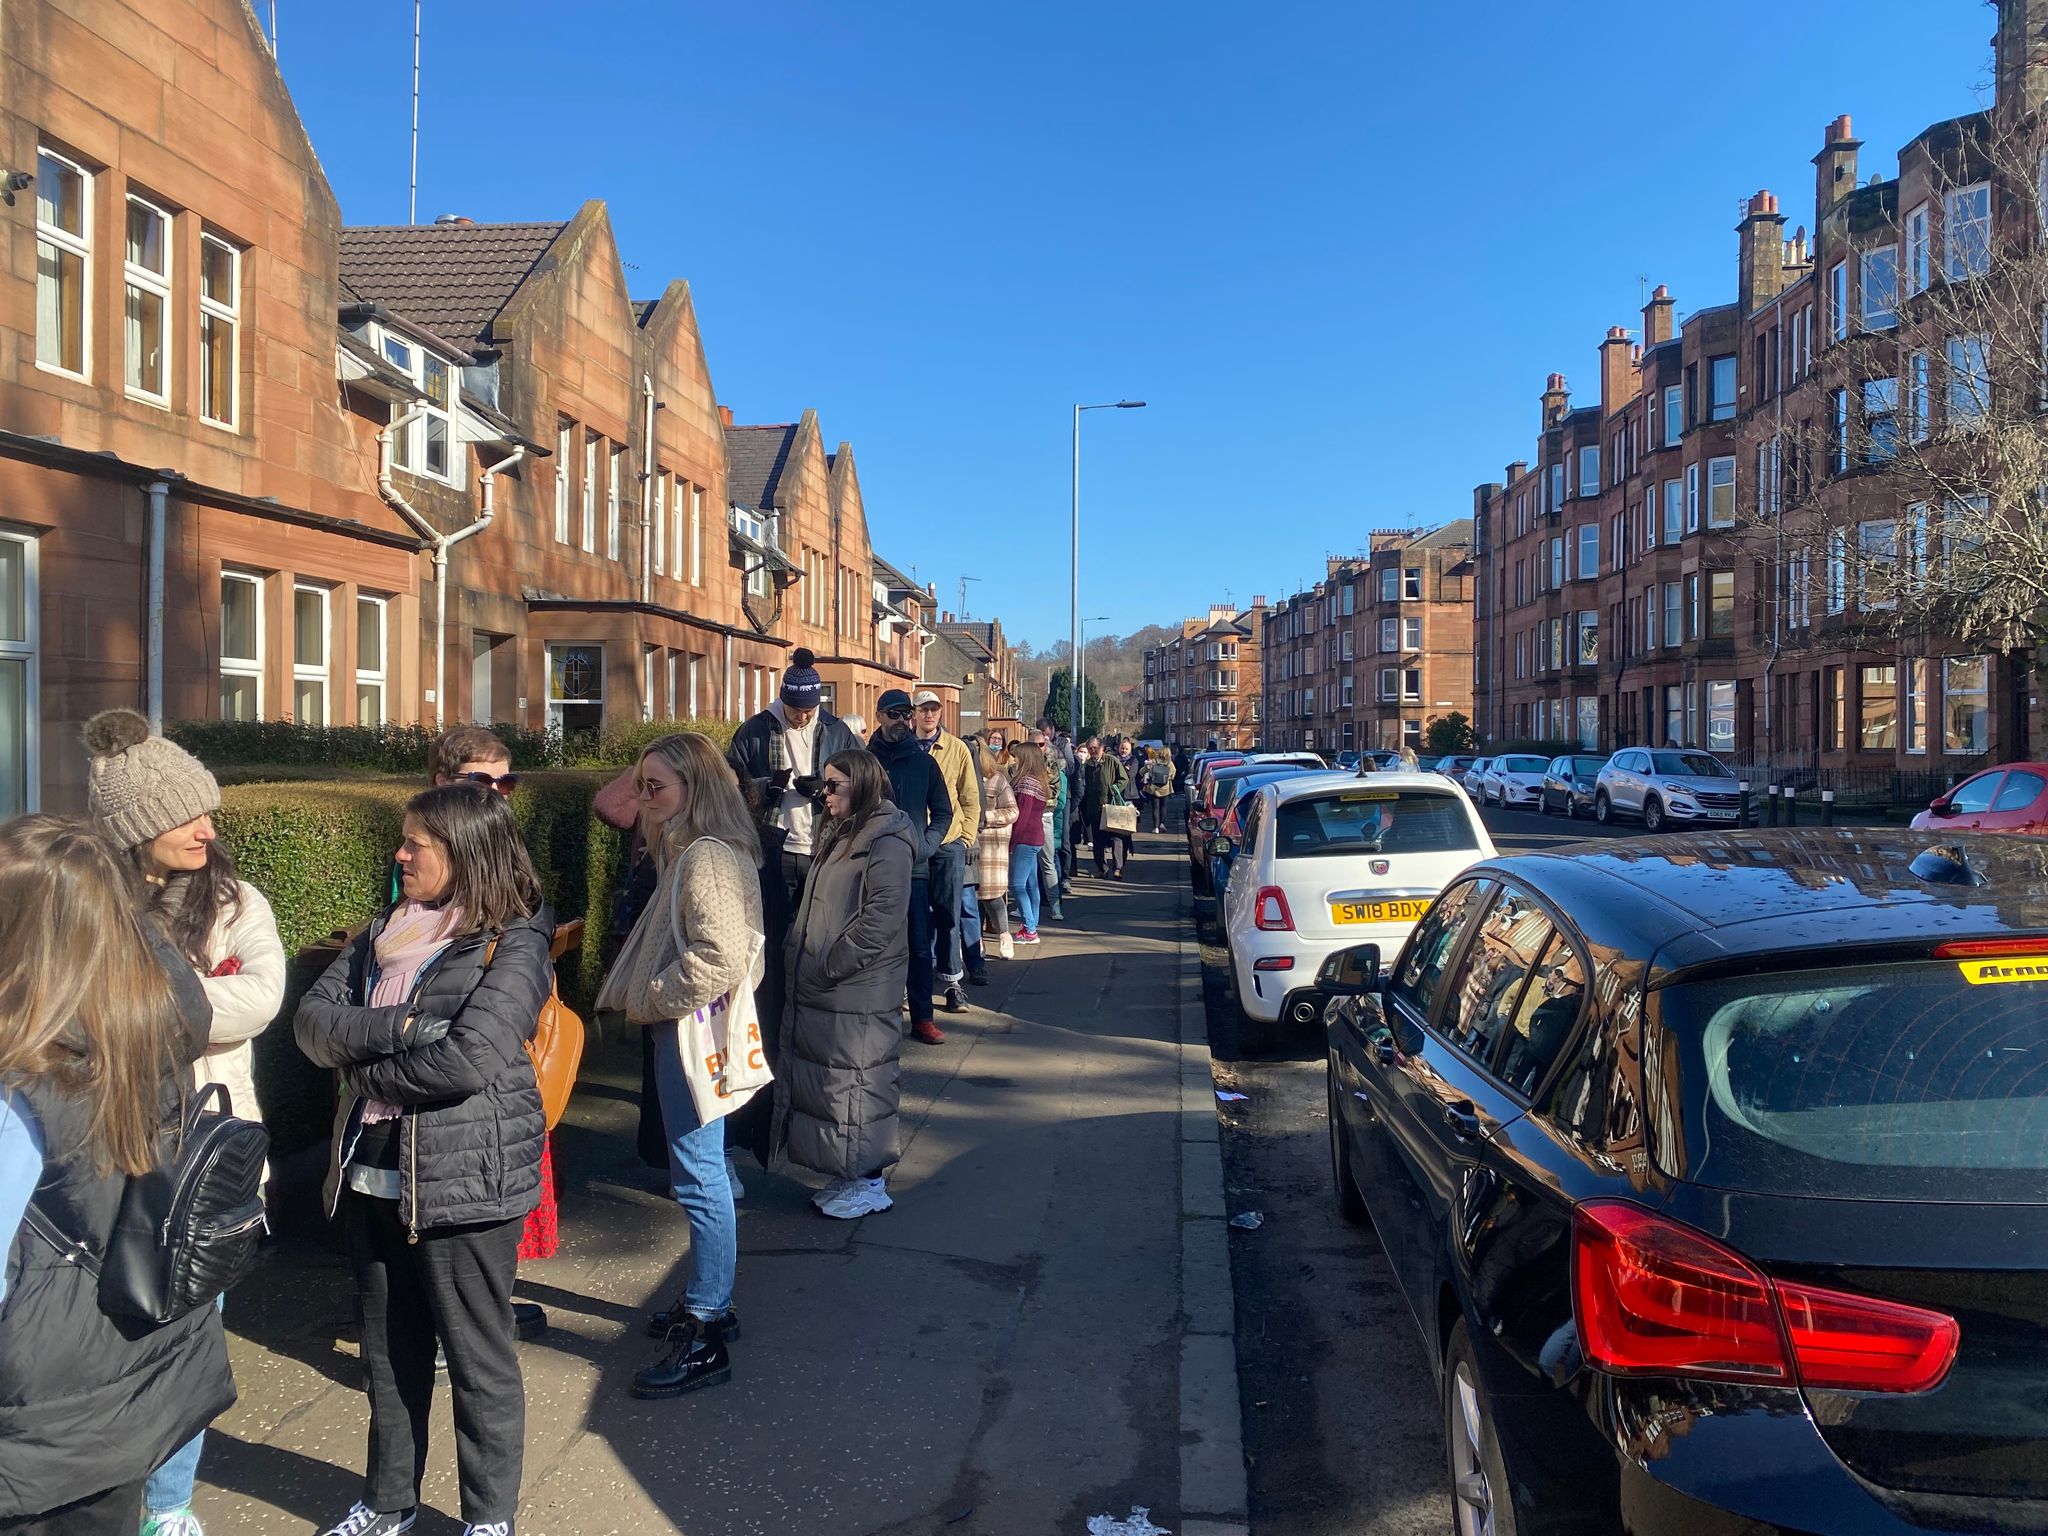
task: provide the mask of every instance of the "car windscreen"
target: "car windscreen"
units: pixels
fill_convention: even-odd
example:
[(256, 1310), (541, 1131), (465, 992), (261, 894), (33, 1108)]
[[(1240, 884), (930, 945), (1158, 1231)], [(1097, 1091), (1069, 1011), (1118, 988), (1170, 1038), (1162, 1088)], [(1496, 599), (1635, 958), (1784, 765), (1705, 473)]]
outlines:
[(1477, 850), (1478, 843), (1463, 802), (1452, 794), (1419, 790), (1380, 790), (1361, 788), (1293, 798), (1279, 805), (1275, 820), (1275, 855), (1282, 859), (1373, 853), (1430, 853)]
[(1543, 774), (1548, 769), (1548, 760), (1537, 756), (1521, 755), (1511, 755), (1500, 760), (1497, 766), (1499, 771), (1526, 774)]
[(1606, 764), (1607, 758), (1595, 756), (1580, 756), (1570, 759), (1570, 770), (1573, 774), (1588, 777), (1595, 777)]
[(1654, 772), (1662, 775), (1725, 778), (1732, 778), (1733, 774), (1717, 759), (1705, 753), (1672, 751), (1658, 751), (1651, 754)]
[(1254, 783), (1262, 783), (1275, 778), (1290, 777), (1309, 770), (1293, 765), (1261, 765), (1246, 771), (1227, 771), (1218, 775), (1211, 783), (1209, 804), (1213, 807), (1227, 806)]
[(1677, 1043), (1686, 1103), (1682, 1112), (1688, 1168), (1667, 1170), (1704, 1184), (1769, 1193), (1933, 1201), (2048, 1201), (2048, 957), (2014, 960), (1942, 960), (1860, 964), (1678, 984), (1652, 994), (1656, 1018)]

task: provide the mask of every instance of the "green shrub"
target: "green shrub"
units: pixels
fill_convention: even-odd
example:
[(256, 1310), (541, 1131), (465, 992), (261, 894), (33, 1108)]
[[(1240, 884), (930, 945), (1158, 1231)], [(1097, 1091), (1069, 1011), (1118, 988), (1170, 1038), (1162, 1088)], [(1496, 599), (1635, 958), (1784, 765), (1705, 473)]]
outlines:
[[(398, 844), (405, 805), (424, 783), (417, 774), (405, 778), (236, 785), (225, 789), (217, 824), (245, 879), (263, 891), (274, 907), (288, 954), (340, 930), (354, 930), (381, 910), (388, 896), (391, 857)], [(610, 773), (574, 770), (527, 773), (511, 802), (558, 920), (585, 919), (583, 950), (566, 961), (561, 982), (564, 999), (587, 1019), (602, 976), (602, 941), (609, 924), (611, 899), (623, 874), (628, 839), (592, 815), (592, 800)], [(315, 977), (297, 966), (279, 1021), (257, 1042), (257, 1073), (265, 1117), (281, 1152), (322, 1139), (333, 1102), (329, 1074), (314, 1068), (296, 1050), (290, 1025), (300, 995)]]
[[(307, 766), (325, 775), (350, 771), (410, 775), (425, 774), (436, 732), (427, 725), (386, 725), (374, 727), (316, 727), (285, 721), (244, 722), (204, 720), (172, 723), (165, 733), (219, 773), (247, 782), (251, 776), (245, 770), (270, 766)], [(693, 730), (708, 736), (724, 750), (736, 730), (736, 723), (708, 718), (630, 723), (565, 737), (501, 722), (490, 727), (509, 746), (515, 769), (621, 767), (633, 761), (650, 741), (677, 730)]]

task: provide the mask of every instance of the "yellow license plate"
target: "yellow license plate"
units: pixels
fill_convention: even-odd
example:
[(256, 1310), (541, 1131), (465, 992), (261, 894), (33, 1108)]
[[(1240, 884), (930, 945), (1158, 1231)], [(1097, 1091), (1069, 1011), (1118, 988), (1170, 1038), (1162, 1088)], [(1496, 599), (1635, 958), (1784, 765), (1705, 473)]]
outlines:
[(1331, 920), (1336, 925), (1382, 923), (1418, 920), (1427, 909), (1429, 901), (1420, 899), (1408, 900), (1335, 902), (1330, 904)]

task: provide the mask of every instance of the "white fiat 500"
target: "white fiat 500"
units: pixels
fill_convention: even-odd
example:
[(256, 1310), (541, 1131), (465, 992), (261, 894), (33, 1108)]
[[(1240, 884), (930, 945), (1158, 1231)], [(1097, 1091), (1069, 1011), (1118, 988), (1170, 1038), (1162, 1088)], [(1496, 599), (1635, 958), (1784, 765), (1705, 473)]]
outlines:
[(1333, 774), (1302, 774), (1266, 785), (1242, 814), (1242, 834), (1221, 916), (1241, 1010), (1241, 1045), (1262, 1049), (1285, 1021), (1306, 1028), (1321, 1016), (1316, 981), (1323, 959), (1338, 949), (1370, 941), (1392, 956), (1441, 887), (1471, 864), (1494, 856), (1495, 849), (1471, 802), (1439, 774), (1378, 772), (1363, 778)]

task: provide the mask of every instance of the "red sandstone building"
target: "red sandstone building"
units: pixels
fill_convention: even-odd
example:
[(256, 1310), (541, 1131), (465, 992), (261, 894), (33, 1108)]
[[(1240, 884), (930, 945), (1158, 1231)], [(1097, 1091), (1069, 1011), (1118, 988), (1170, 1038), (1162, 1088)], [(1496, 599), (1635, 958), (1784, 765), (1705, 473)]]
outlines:
[(1178, 636), (1144, 653), (1144, 712), (1149, 727), (1158, 731), (1170, 746), (1195, 750), (1217, 747), (1247, 749), (1260, 746), (1264, 738), (1259, 685), (1266, 604), (1258, 595), (1246, 611), (1229, 604), (1211, 605), (1207, 616), (1183, 619)]
[(772, 697), (794, 646), (814, 650), (838, 709), (872, 717), (875, 694), (919, 678), (929, 594), (889, 591), (879, 573), (851, 447), (825, 452), (814, 413), (784, 427), (738, 427), (717, 403), (687, 284), (635, 302), (601, 201), (560, 222), (346, 228), (252, 11), (238, 0), (29, 0), (0, 9), (0, 166), (34, 178), (0, 220), (0, 813), (78, 803), (84, 773), (77, 726), (96, 709), (131, 704), (159, 719), (284, 719), (324, 726), (485, 719), (574, 732), (632, 719), (747, 715)]

